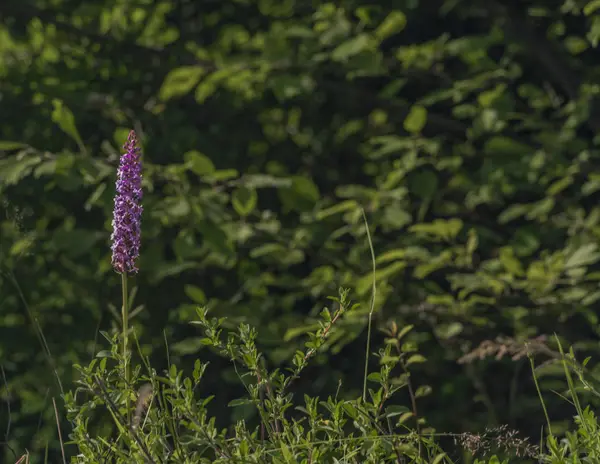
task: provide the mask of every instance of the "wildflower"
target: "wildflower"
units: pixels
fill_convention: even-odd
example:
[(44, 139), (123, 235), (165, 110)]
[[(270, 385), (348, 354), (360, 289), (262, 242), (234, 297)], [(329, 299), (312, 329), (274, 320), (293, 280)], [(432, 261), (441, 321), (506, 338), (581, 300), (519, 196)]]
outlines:
[(113, 229), (111, 238), (112, 242), (112, 264), (117, 273), (126, 273), (137, 272), (136, 261), (139, 255), (141, 228), (141, 215), (143, 209), (141, 205), (142, 193), (141, 183), (142, 177), (141, 152), (135, 132), (132, 129), (123, 148), (125, 152), (121, 157), (117, 176), (114, 214), (112, 223)]

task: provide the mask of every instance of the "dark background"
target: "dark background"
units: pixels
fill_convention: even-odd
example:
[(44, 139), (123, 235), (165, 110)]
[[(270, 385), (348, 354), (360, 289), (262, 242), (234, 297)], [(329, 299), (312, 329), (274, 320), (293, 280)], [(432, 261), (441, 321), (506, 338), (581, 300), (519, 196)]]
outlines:
[[(295, 394), (333, 395), (343, 379), (342, 395), (360, 396), (371, 279), (371, 259), (360, 207), (366, 210), (377, 259), (376, 330), (391, 323), (416, 325), (412, 338), (428, 361), (414, 368), (416, 386), (431, 385), (431, 393), (419, 398), (420, 412), (438, 432), (473, 432), (504, 423), (537, 441), (544, 422), (524, 347), (526, 341), (542, 335), (552, 351), (554, 332), (581, 357), (598, 352), (600, 189), (598, 130), (600, 9), (585, 1), (402, 0), (321, 2), (296, 0), (146, 1), (3, 0), (0, 4), (0, 359), (2, 370), (0, 420), (5, 462), (13, 462), (27, 449), (36, 457), (58, 449), (52, 398), (73, 387), (74, 363), (87, 363), (107, 343), (99, 333), (119, 326), (120, 283), (110, 264), (110, 237), (115, 175), (122, 143), (131, 127), (137, 131), (144, 148), (144, 210), (140, 272), (130, 283), (137, 289), (133, 324), (144, 349), (158, 369), (166, 366), (167, 351), (176, 364), (189, 367), (197, 357), (212, 360), (204, 389), (218, 393), (212, 411), (224, 425), (243, 416), (255, 420), (252, 410), (227, 408), (227, 402), (243, 393), (230, 365), (201, 348), (198, 330), (191, 325), (197, 305), (207, 305), (213, 314), (228, 317), (229, 328), (245, 320), (259, 329), (259, 343), (270, 367), (285, 366), (339, 286), (348, 288), (361, 307), (341, 322), (329, 345), (295, 385)], [(575, 412), (555, 392), (565, 389), (560, 370), (549, 364), (538, 373), (558, 433)], [(377, 330), (372, 344), (379, 347), (384, 336)], [(536, 363), (543, 364), (551, 355), (538, 353)], [(403, 392), (395, 401), (409, 401)]]

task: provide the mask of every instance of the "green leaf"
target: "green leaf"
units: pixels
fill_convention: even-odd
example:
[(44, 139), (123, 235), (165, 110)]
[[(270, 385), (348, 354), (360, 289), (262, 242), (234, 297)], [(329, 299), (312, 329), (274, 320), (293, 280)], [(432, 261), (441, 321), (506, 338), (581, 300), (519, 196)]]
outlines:
[(279, 189), (278, 193), (282, 201), (284, 207), (284, 211), (304, 211), (312, 209), (314, 207), (320, 196), (318, 188), (311, 178), (302, 176), (294, 176), (292, 180), (292, 186), (288, 188)]
[(431, 235), (446, 240), (454, 240), (463, 227), (463, 222), (459, 219), (454, 218), (448, 220), (438, 219), (430, 223), (412, 225), (409, 229), (410, 231), (418, 234)]
[(348, 402), (344, 402), (343, 405), (344, 408), (350, 417), (356, 420), (359, 416), (358, 410), (355, 407), (352, 403)]
[(597, 262), (600, 258), (600, 253), (597, 251), (598, 247), (595, 243), (591, 243), (578, 248), (566, 261), (564, 267), (567, 269), (584, 266)]
[(414, 328), (414, 325), (407, 325), (402, 328), (396, 336), (396, 339), (400, 341), (405, 336)]
[(283, 340), (287, 342), (301, 335), (303, 335), (316, 330), (319, 328), (319, 324), (315, 323), (310, 325), (305, 325), (298, 327), (288, 329), (284, 335)]
[(220, 226), (211, 221), (203, 220), (198, 226), (198, 228), (210, 248), (211, 252), (228, 256), (233, 250), (233, 245), (231, 239), (225, 230)]
[(458, 322), (453, 322), (451, 323), (445, 324), (435, 327), (435, 332), (438, 338), (443, 340), (447, 340), (459, 334), (463, 331), (463, 325)]
[(426, 358), (423, 356), (419, 354), (414, 354), (408, 358), (406, 362), (406, 366), (410, 366), (411, 364), (422, 363), (426, 362)]
[(376, 263), (379, 264), (388, 263), (386, 262), (401, 260), (405, 258), (406, 254), (406, 249), (394, 249), (383, 253), (376, 258)]
[(591, 1), (587, 3), (585, 7), (583, 9), (584, 14), (587, 16), (591, 15), (594, 12), (599, 9), (600, 9), (600, 0), (591, 0)]
[(409, 410), (406, 406), (398, 405), (391, 405), (385, 408), (385, 418), (389, 418), (401, 415), (407, 412), (409, 412)]
[(367, 376), (367, 380), (373, 382), (377, 383), (381, 383), (382, 378), (380, 373), (378, 372), (372, 372)]
[(432, 464), (440, 464), (445, 457), (447, 456), (446, 453), (440, 453), (435, 457), (431, 463)]
[(176, 354), (181, 356), (193, 354), (198, 353), (202, 348), (205, 344), (202, 339), (195, 337), (193, 338), (189, 338), (179, 341), (175, 343), (170, 346), (171, 351)]
[(385, 355), (380, 358), (380, 364), (384, 365), (387, 364), (395, 364), (399, 362), (400, 361), (400, 357), (398, 356), (393, 356)]
[(398, 203), (393, 203), (385, 209), (382, 225), (385, 225), (386, 227), (390, 227), (396, 230), (400, 230), (413, 221), (412, 215), (407, 211)]
[(516, 141), (508, 137), (502, 136), (495, 136), (485, 143), (483, 151), (485, 154), (496, 155), (518, 155), (523, 156), (532, 154), (534, 151), (532, 147)]
[(176, 276), (182, 273), (187, 270), (198, 268), (199, 266), (197, 262), (187, 261), (189, 262), (175, 263), (165, 263), (160, 269), (156, 271), (154, 278), (157, 280), (162, 280), (168, 277), (172, 276)]
[(25, 148), (28, 146), (25, 144), (20, 142), (6, 141), (0, 141), (0, 150), (7, 151), (15, 150), (18, 149)]
[(26, 253), (30, 250), (34, 243), (33, 237), (27, 237), (18, 240), (10, 247), (9, 254), (12, 256), (18, 256), (22, 255)]
[(245, 187), (250, 188), (256, 189), (263, 188), (275, 188), (290, 187), (292, 184), (292, 180), (288, 178), (282, 177), (277, 177), (269, 175), (263, 174), (244, 174), (240, 181)]
[(412, 134), (416, 134), (420, 133), (425, 126), (427, 119), (427, 110), (423, 106), (417, 105), (411, 106), (411, 108), (406, 118), (405, 118), (403, 126), (406, 131)]
[(580, 37), (574, 36), (570, 36), (565, 38), (564, 43), (566, 49), (573, 55), (577, 55), (584, 52), (590, 45), (588, 41)]
[(250, 251), (250, 256), (253, 258), (257, 258), (261, 257), (281, 253), (286, 253), (286, 248), (282, 245), (278, 243), (265, 243), (255, 248)]
[(503, 247), (500, 251), (499, 259), (502, 264), (507, 271), (516, 276), (520, 276), (524, 274), (524, 271), (520, 261), (515, 257), (514, 253), (514, 249), (511, 247)]
[(298, 75), (284, 74), (286, 75), (274, 76), (270, 81), (273, 91), (278, 100), (282, 102), (300, 95), (308, 93), (314, 89), (315, 84), (312, 78), (307, 75)]
[(185, 197), (182, 196), (178, 197), (169, 197), (165, 198), (164, 202), (165, 212), (168, 216), (175, 218), (182, 218), (188, 216), (191, 208), (188, 199)]
[(417, 398), (427, 396), (431, 393), (432, 389), (430, 386), (426, 385), (421, 385), (423, 386), (418, 387), (415, 393), (415, 398)]
[(228, 405), (230, 407), (243, 406), (255, 404), (249, 399), (245, 398), (238, 398), (240, 399), (235, 399), (229, 402)]
[(206, 295), (202, 289), (193, 285), (184, 285), (184, 291), (187, 296), (195, 302), (199, 304), (206, 304)]
[(52, 121), (56, 123), (62, 130), (74, 140), (76, 141), (80, 148), (83, 147), (83, 143), (76, 127), (74, 115), (68, 107), (66, 107), (62, 101), (58, 99), (53, 99), (53, 110), (51, 115)]
[(39, 164), (41, 160), (41, 157), (36, 155), (32, 155), (24, 158), (19, 158), (14, 156), (4, 159), (0, 159), (0, 184), (10, 185), (17, 184), (22, 179), (31, 173), (33, 167)]
[(413, 274), (418, 279), (423, 279), (433, 272), (434, 272), (450, 264), (453, 260), (453, 254), (452, 250), (447, 249), (442, 252), (437, 256), (432, 257), (430, 260), (423, 263), (415, 267)]
[(196, 174), (200, 176), (209, 175), (213, 174), (215, 171), (215, 167), (211, 159), (205, 155), (195, 150), (193, 150), (184, 154), (184, 159), (189, 169)]
[(207, 72), (202, 66), (183, 66), (172, 70), (168, 73), (159, 91), (159, 99), (165, 101), (186, 94), (191, 91), (192, 88), (197, 85), (201, 78)]
[(521, 204), (513, 204), (504, 210), (498, 217), (498, 221), (500, 224), (504, 224), (524, 215), (531, 209), (531, 205)]
[(406, 25), (407, 21), (405, 14), (402, 12), (397, 10), (389, 13), (382, 23), (378, 26), (374, 33), (377, 38), (380, 42), (393, 35), (398, 33), (404, 29)]
[(358, 207), (358, 203), (354, 200), (345, 200), (335, 205), (317, 212), (316, 217), (319, 220), (321, 220), (334, 215), (346, 212), (352, 210), (356, 210)]
[(231, 198), (233, 207), (240, 216), (245, 217), (249, 215), (253, 211), (257, 204), (258, 197), (255, 190), (243, 187), (235, 190), (233, 193)]
[(364, 34), (359, 34), (357, 36), (345, 41), (334, 49), (331, 56), (334, 61), (342, 62), (347, 61), (351, 57), (369, 48), (370, 46), (370, 41), (368, 35)]
[[(385, 280), (398, 273), (405, 269), (407, 265), (406, 262), (401, 261), (397, 261), (384, 268), (378, 269), (375, 273), (375, 279), (377, 282)], [(369, 273), (359, 279), (356, 284), (356, 291), (358, 294), (363, 295), (370, 291), (372, 287), (373, 277), (372, 273)]]
[(249, 450), (249, 445), (248, 440), (244, 439), (242, 439), (238, 446), (238, 449), (241, 456), (244, 457), (248, 456)]
[(280, 447), (282, 451), (282, 453), (286, 463), (291, 464), (296, 462), (291, 451), (284, 441), (280, 439)]
[(413, 416), (413, 413), (409, 411), (402, 414), (401, 415), (398, 421), (398, 424), (402, 424), (407, 421), (407, 420)]
[(218, 170), (213, 173), (212, 173), (211, 177), (216, 181), (224, 181), (238, 177), (239, 174), (237, 170), (233, 169), (221, 169), (223, 170)]
[(486, 91), (482, 92), (478, 97), (478, 101), (482, 107), (487, 108), (491, 107), (494, 103), (494, 102), (498, 100), (506, 89), (506, 84), (500, 84), (493, 89)]

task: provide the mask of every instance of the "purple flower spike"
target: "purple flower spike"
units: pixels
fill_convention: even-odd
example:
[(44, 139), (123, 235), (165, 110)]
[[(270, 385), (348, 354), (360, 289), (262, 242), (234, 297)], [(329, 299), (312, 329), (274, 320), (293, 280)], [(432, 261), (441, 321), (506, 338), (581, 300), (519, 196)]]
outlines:
[(127, 141), (123, 147), (125, 153), (121, 156), (116, 185), (116, 192), (113, 222), (112, 221), (113, 231), (111, 238), (112, 242), (112, 264), (117, 273), (135, 273), (138, 269), (134, 266), (139, 255), (141, 228), (141, 215), (143, 209), (141, 205), (142, 193), (141, 181), (142, 177), (141, 152), (135, 132), (132, 130), (129, 134)]

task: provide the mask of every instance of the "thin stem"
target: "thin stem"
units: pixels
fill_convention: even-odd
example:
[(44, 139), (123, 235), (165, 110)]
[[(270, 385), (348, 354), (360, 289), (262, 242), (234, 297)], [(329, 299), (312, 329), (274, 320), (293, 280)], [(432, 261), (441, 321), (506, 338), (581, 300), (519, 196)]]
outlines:
[(370, 347), (371, 335), (372, 315), (374, 311), (376, 296), (376, 263), (374, 250), (367, 219), (364, 209), (362, 209), (362, 214), (364, 221), (371, 255), (372, 261), (372, 274), (373, 278), (372, 283), (372, 295), (368, 320), (367, 344), (366, 348), (364, 377), (363, 390), (363, 402), (366, 402), (367, 384), (368, 368)]
[(367, 343), (365, 360), (365, 364), (363, 384), (363, 402), (366, 402), (367, 383), (368, 371), (369, 354), (370, 348), (371, 328), (372, 322), (372, 313), (369, 313), (368, 324)]
[(536, 373), (535, 368), (534, 360), (532, 355), (528, 353), (528, 357), (530, 362), (534, 383), (539, 397), (542, 405), (543, 412), (547, 422), (549, 434), (552, 436), (551, 422), (549, 416), (540, 387), (539, 386)]
[(64, 394), (63, 386), (58, 372), (56, 363), (45, 337), (40, 324), (37, 318), (33, 313), (17, 280), (15, 274), (11, 271), (6, 273), (16, 289), (26, 311), (27, 315), (35, 329), (36, 334), (49, 364), (55, 375), (61, 394)]
[[(414, 391), (412, 383), (410, 379), (410, 374), (404, 361), (401, 358), (400, 363), (406, 377), (407, 385), (413, 413), (416, 423), (416, 427), (418, 438), (418, 448), (419, 458), (423, 457), (422, 456), (422, 436), (420, 424), (420, 420), (417, 407), (415, 391)], [(400, 355), (400, 350), (398, 349), (399, 357)]]
[(63, 440), (60, 426), (60, 422), (58, 414), (58, 410), (56, 404), (55, 398), (53, 396), (52, 400), (54, 408), (55, 416), (57, 427), (59, 440), (62, 456), (62, 458), (63, 464), (66, 464), (67, 462), (65, 453)]
[(127, 275), (124, 271), (122, 274), (121, 272), (123, 306), (122, 307), (122, 318), (123, 340), (123, 352), (125, 383), (126, 410), (127, 412), (127, 423), (129, 427), (131, 424), (129, 397), (129, 377), (128, 354), (128, 321), (129, 317), (128, 312), (128, 298)]

